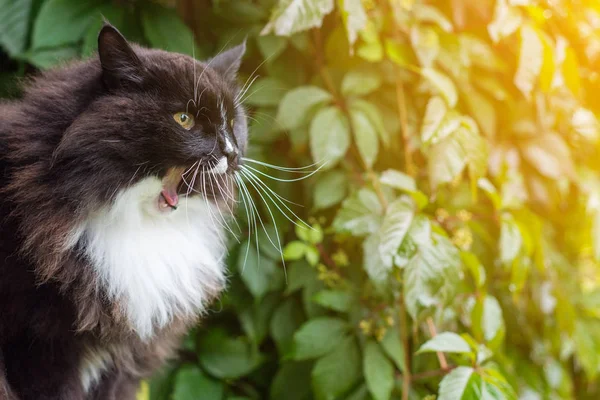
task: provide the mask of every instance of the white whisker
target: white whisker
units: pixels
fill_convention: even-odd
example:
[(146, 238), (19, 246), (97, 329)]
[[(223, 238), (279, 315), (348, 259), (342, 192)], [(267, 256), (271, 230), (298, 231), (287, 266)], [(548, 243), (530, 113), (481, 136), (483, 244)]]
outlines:
[(312, 176), (318, 172), (325, 164), (323, 164), (318, 168), (310, 173), (302, 177), (293, 179), (285, 179), (274, 177), (263, 172), (250, 166), (246, 165), (247, 166), (241, 166), (245, 169), (250, 169), (270, 179), (282, 182), (295, 182), (303, 180), (308, 178)]
[[(248, 171), (242, 171), (243, 174), (250, 180), (256, 183), (258, 187), (262, 187), (262, 190), (284, 217), (298, 227), (303, 228), (314, 230), (315, 229), (305, 222), (299, 217), (280, 199), (278, 195), (263, 182), (253, 175)], [(304, 225), (301, 225), (288, 216), (286, 212), (279, 206), (280, 204), (298, 220)], [(269, 192), (275, 195), (275, 199), (269, 194)], [(279, 204), (275, 201), (276, 199), (280, 201)], [(264, 190), (267, 189), (268, 191)]]
[(250, 180), (248, 182), (253, 186), (265, 205), (273, 223), (274, 228), (278, 246), (275, 246), (271, 240), (263, 224), (263, 228), (267, 236), (276, 249), (278, 249), (281, 256), (281, 260), (285, 268), (285, 260), (283, 254), (281, 242), (279, 237), (279, 233), (275, 219), (272, 211), (265, 198), (262, 194), (258, 187)]
[[(321, 162), (317, 162), (303, 167), (297, 167), (293, 168), (287, 167), (283, 167), (256, 160), (244, 157), (242, 157), (242, 160), (247, 162), (254, 163), (267, 167), (279, 170), (286, 172), (302, 171), (313, 167), (317, 165), (321, 164)], [(307, 172), (302, 172), (305, 173), (310, 173), (314, 171), (309, 171)]]

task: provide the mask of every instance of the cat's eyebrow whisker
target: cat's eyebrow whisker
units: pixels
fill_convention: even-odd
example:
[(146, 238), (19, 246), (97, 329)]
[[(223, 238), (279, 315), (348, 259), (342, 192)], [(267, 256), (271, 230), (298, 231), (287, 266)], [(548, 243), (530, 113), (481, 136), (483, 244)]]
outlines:
[[(209, 60), (210, 61), (206, 64), (196, 82), (195, 89), (196, 90), (202, 77), (207, 69), (211, 64), (225, 49), (231, 41), (233, 39), (233, 35), (223, 46), (215, 56)], [(199, 99), (198, 102), (199, 104)]]
[[(316, 162), (312, 164), (302, 167), (284, 167), (275, 165), (260, 161), (245, 157), (242, 157), (242, 160), (248, 162), (254, 163), (267, 167), (275, 169), (286, 172), (302, 171), (313, 167), (317, 165), (321, 164), (321, 162)], [(309, 171), (308, 173), (312, 172), (313, 171)], [(325, 165), (325, 163), (322, 164)]]
[(252, 78), (252, 80), (245, 86), (246, 87), (241, 89), (234, 99), (234, 102), (239, 103), (243, 103), (243, 98), (250, 88), (254, 83), (260, 76), (261, 75), (257, 75)]
[[(207, 89), (208, 88), (204, 88), (200, 94), (197, 100), (197, 103), (195, 103), (197, 109), (198, 109), (198, 105), (200, 104), (201, 98), (204, 93)], [(206, 107), (203, 107), (196, 111), (196, 118), (197, 118), (199, 114), (202, 110), (207, 109)]]
[[(272, 58), (275, 54), (276, 53), (272, 53), (271, 55), (267, 57), (256, 67), (240, 90), (240, 92), (245, 91), (251, 86), (254, 81), (254, 79), (248, 86), (248, 82), (258, 70), (259, 68)], [(236, 95), (236, 99), (240, 98), (239, 93), (237, 97)]]
[(317, 173), (320, 169), (322, 169), (325, 164), (323, 164), (315, 170), (304, 176), (298, 178), (290, 179), (286, 179), (274, 177), (259, 170), (250, 166), (247, 165), (243, 168), (246, 168), (256, 172), (257, 173), (266, 177), (273, 180), (283, 182), (295, 182), (303, 180), (308, 178), (312, 176)]
[[(314, 230), (314, 228), (305, 222), (292, 211), (281, 199), (276, 193), (263, 182), (247, 170), (242, 172), (248, 179), (256, 183), (262, 190), (275, 206), (287, 220), (291, 222), (295, 225), (301, 228), (306, 229)], [(298, 223), (289, 216), (279, 205), (280, 204), (299, 221), (303, 224)], [(273, 197), (268, 193), (270, 192), (276, 197)], [(276, 200), (279, 200), (279, 204), (278, 204)]]

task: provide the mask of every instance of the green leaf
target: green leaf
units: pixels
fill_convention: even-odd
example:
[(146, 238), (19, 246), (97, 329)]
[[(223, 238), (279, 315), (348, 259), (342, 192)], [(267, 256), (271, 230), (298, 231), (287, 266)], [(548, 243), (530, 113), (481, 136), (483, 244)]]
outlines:
[(487, 400), (517, 400), (517, 395), (514, 390), (502, 375), (497, 371), (491, 368), (484, 368), (481, 372), (482, 384), (482, 389), (481, 398)]
[(359, 57), (371, 62), (377, 62), (383, 60), (384, 51), (378, 32), (372, 21), (368, 21), (364, 29), (359, 32), (359, 36), (361, 40), (357, 46), (357, 50), (356, 52)]
[(367, 115), (362, 110), (352, 109), (350, 116), (354, 133), (355, 142), (359, 152), (366, 166), (370, 168), (376, 160), (379, 150), (379, 144), (377, 132), (374, 126)]
[(450, 108), (455, 107), (458, 100), (458, 95), (454, 84), (451, 79), (442, 73), (434, 69), (430, 68), (423, 68), (421, 71), (422, 76), (428, 80), (430, 84), (436, 88), (441, 96), (442, 96)]
[(38, 49), (31, 50), (25, 53), (22, 53), (16, 58), (24, 60), (41, 69), (46, 69), (57, 66), (64, 62), (74, 58), (79, 55), (78, 49), (74, 46), (68, 46), (64, 47), (61, 47)]
[(219, 400), (223, 399), (224, 389), (222, 382), (214, 380), (204, 375), (200, 369), (196, 366), (185, 366), (180, 369), (175, 378), (175, 388), (172, 396), (173, 400), (194, 400), (198, 399), (198, 395), (202, 393), (202, 399), (211, 400)]
[(0, 21), (3, 21), (0, 25), (0, 46), (4, 48), (8, 54), (14, 56), (22, 52), (25, 48), (27, 42), (29, 21), (32, 5), (32, 0), (22, 0), (18, 1), (10, 0), (0, 0)]
[(457, 284), (461, 273), (459, 252), (447, 238), (434, 234), (434, 244), (426, 246), (420, 246), (416, 254), (410, 261), (404, 270), (405, 300), (408, 312), (413, 319), (417, 319), (422, 310), (435, 305), (443, 305), (452, 299), (457, 288)]
[(290, 263), (287, 267), (288, 284), (285, 291), (285, 294), (288, 295), (299, 289), (304, 287), (311, 282), (317, 279), (315, 270), (308, 265), (305, 261), (298, 261)]
[[(250, 92), (244, 100), (244, 104), (257, 107), (277, 106), (280, 102), (282, 93), (286, 92), (288, 88), (286, 83), (276, 78), (268, 77), (267, 77), (256, 80), (248, 91)], [(272, 123), (272, 121), (264, 122), (262, 123)]]
[(339, 232), (349, 232), (356, 236), (360, 236), (376, 232), (379, 228), (381, 224), (383, 211), (382, 207), (376, 194), (370, 189), (363, 188), (349, 197), (342, 203), (342, 207), (338, 212), (333, 223), (334, 229)]
[(571, 178), (575, 176), (575, 166), (572, 158), (570, 149), (562, 137), (556, 134), (543, 134), (530, 139), (522, 150), (524, 158), (532, 165), (543, 175), (552, 179), (559, 179), (564, 176)]
[(285, 246), (283, 253), (284, 258), (289, 261), (298, 260), (303, 258), (306, 252), (308, 245), (303, 242), (299, 241), (292, 241)]
[(308, 243), (313, 244), (317, 244), (323, 242), (324, 234), (322, 228), (317, 224), (310, 228), (304, 224), (297, 224), (294, 228), (296, 235), (302, 240)]
[(341, 341), (338, 337), (336, 341), (338, 344), (332, 352), (324, 357), (318, 360), (312, 372), (312, 384), (316, 400), (334, 400), (354, 386), (360, 377), (361, 371), (361, 360), (359, 350), (354, 337), (347, 337)]
[(373, 126), (376, 129), (381, 141), (385, 146), (389, 146), (391, 139), (389, 131), (386, 127), (384, 119), (380, 110), (376, 105), (368, 101), (359, 98), (355, 98), (350, 101), (349, 106), (352, 114), (352, 110), (356, 110), (360, 111), (366, 115)]
[(150, 389), (149, 385), (147, 381), (142, 381), (139, 386), (138, 390), (136, 394), (136, 400), (150, 400)]
[(280, 0), (273, 10), (270, 19), (268, 23), (260, 33), (264, 35), (273, 32), (277, 35), (288, 36), (292, 34), (320, 26), (324, 17), (334, 9), (334, 0)]
[(596, 320), (582, 319), (575, 322), (575, 329), (573, 337), (577, 359), (583, 368), (588, 378), (593, 380), (598, 375), (600, 362), (600, 322)]
[(369, 391), (375, 400), (386, 400), (390, 399), (391, 393), (394, 386), (394, 368), (391, 362), (383, 353), (379, 345), (372, 340), (367, 342), (363, 361), (363, 372)]
[(451, 371), (449, 374), (444, 377), (440, 383), (438, 400), (474, 400), (482, 398), (479, 386), (479, 379), (473, 368), (469, 367), (460, 366)]
[(371, 93), (379, 88), (382, 83), (382, 77), (378, 72), (372, 69), (367, 69), (355, 70), (357, 69), (347, 72), (343, 79), (341, 89), (343, 96), (363, 96)]
[(316, 266), (318, 264), (320, 257), (320, 253), (319, 255), (318, 249), (313, 246), (307, 246), (305, 256), (308, 263), (312, 266)]
[(496, 111), (496, 107), (483, 95), (473, 88), (469, 86), (466, 89), (464, 98), (471, 114), (475, 119), (483, 132), (488, 138), (494, 138), (496, 134), (496, 126), (497, 122)]
[(285, 364), (277, 371), (270, 389), (270, 400), (309, 400), (311, 397), (311, 388), (310, 384), (312, 363), (308, 362), (290, 362)]
[(390, 187), (408, 192), (413, 192), (417, 191), (416, 183), (414, 178), (400, 171), (392, 169), (388, 169), (382, 173), (379, 179), (381, 183)]
[(279, 303), (279, 298), (275, 293), (266, 297), (259, 302), (255, 302), (238, 306), (238, 319), (243, 330), (256, 346), (263, 342), (268, 332), (270, 319), (273, 314), (276, 307)]
[(488, 31), (490, 36), (495, 43), (499, 42), (503, 38), (508, 36), (515, 32), (522, 24), (522, 16), (518, 9), (507, 4), (507, 0), (497, 0), (496, 3), (493, 21), (488, 26)]
[(259, 256), (254, 245), (249, 241), (245, 241), (240, 248), (238, 259), (238, 270), (242, 279), (253, 296), (257, 299), (262, 298), (270, 289), (269, 285), (271, 278), (274, 274), (277, 268), (276, 263), (263, 255)]
[(351, 294), (345, 291), (337, 290), (324, 290), (317, 293), (313, 298), (315, 302), (325, 308), (326, 308), (341, 312), (345, 312), (349, 311), (352, 304), (353, 299)]
[(413, 48), (421, 65), (424, 67), (431, 67), (439, 54), (440, 49), (440, 45), (438, 36), (434, 29), (430, 27), (422, 25), (414, 25), (410, 32), (410, 37)]
[(310, 145), (312, 157), (315, 162), (326, 162), (325, 168), (330, 168), (336, 165), (338, 161), (344, 157), (350, 145), (350, 132), (348, 122), (342, 111), (333, 105), (320, 110), (312, 121), (310, 128)]
[(415, 19), (420, 22), (427, 22), (435, 24), (439, 27), (446, 32), (452, 32), (453, 28), (451, 21), (438, 9), (430, 5), (424, 4), (416, 3), (412, 11)]
[(359, 32), (363, 30), (367, 23), (367, 15), (365, 11), (361, 0), (338, 0), (339, 8), (345, 28), (347, 33), (348, 41), (351, 46), (355, 43)]
[(256, 37), (258, 47), (264, 59), (268, 59), (272, 61), (276, 60), (278, 56), (282, 54), (285, 50), (287, 46), (289, 39), (284, 37), (272, 35), (264, 35)]
[(446, 104), (442, 98), (438, 96), (432, 96), (427, 104), (421, 128), (421, 138), (424, 143), (430, 142), (440, 127), (446, 116), (448, 109)]
[(223, 379), (235, 379), (250, 373), (262, 363), (264, 357), (252, 345), (242, 338), (233, 339), (227, 337), (221, 330), (211, 330), (201, 338), (199, 342), (198, 355), (201, 366), (209, 373), (215, 377)]
[(593, 143), (597, 142), (600, 138), (600, 124), (598, 120), (592, 111), (586, 108), (580, 107), (573, 114), (571, 120), (571, 124), (574, 130), (580, 135), (588, 141)]
[(280, 357), (287, 356), (293, 349), (293, 334), (301, 325), (303, 318), (303, 314), (300, 306), (291, 298), (284, 301), (274, 312), (270, 324), (270, 333), (277, 346)]
[[(32, 49), (38, 49), (62, 46), (70, 44), (74, 44), (82, 40), (98, 9), (103, 4), (101, 0), (48, 0), (43, 4), (35, 21), (32, 36)], [(60, 21), (60, 29), (57, 29), (57, 22)]]
[(349, 328), (346, 322), (340, 319), (328, 317), (321, 317), (308, 320), (294, 335), (294, 359), (301, 360), (319, 357), (331, 352), (334, 348), (347, 333)]
[(386, 354), (393, 360), (397, 368), (402, 372), (405, 370), (405, 355), (403, 345), (400, 339), (400, 332), (396, 329), (388, 329), (382, 341), (381, 340), (381, 345)]
[(514, 79), (515, 86), (529, 99), (534, 88), (535, 88), (537, 81), (542, 69), (544, 58), (544, 47), (541, 39), (536, 29), (528, 25), (523, 25), (520, 30), (521, 41), (518, 67)]
[(391, 39), (385, 39), (385, 48), (386, 54), (390, 61), (401, 67), (414, 67), (414, 65), (417, 61), (412, 53), (413, 53), (412, 48), (407, 44)]
[(378, 232), (371, 235), (364, 240), (362, 245), (363, 249), (363, 267), (372, 281), (376, 283), (384, 283), (388, 277), (392, 267), (392, 265), (383, 261), (380, 254), (379, 249), (382, 239), (382, 235)]
[(414, 215), (414, 207), (410, 199), (404, 196), (389, 204), (381, 227), (379, 233), (381, 238), (378, 248), (380, 258), (387, 268), (391, 268), (393, 264), (393, 259), (406, 235), (411, 225)]
[(504, 330), (504, 321), (501, 306), (496, 298), (488, 295), (485, 299), (482, 321), (482, 325), (485, 341), (492, 341), (496, 337), (499, 332)]
[(477, 132), (470, 129), (464, 126), (460, 126), (454, 133), (434, 144), (431, 148), (429, 154), (429, 177), (431, 186), (434, 188), (443, 183), (451, 182), (462, 173), (467, 165), (472, 178), (476, 179), (484, 175), (487, 167), (487, 159), (488, 149), (486, 143)]
[(123, 28), (125, 17), (125, 9), (111, 4), (106, 4), (96, 11), (88, 28), (83, 40), (82, 56), (86, 57), (91, 55), (97, 50), (98, 42), (98, 34), (107, 19), (112, 25), (121, 30)]
[(500, 258), (504, 265), (510, 264), (518, 255), (523, 245), (523, 239), (519, 228), (513, 217), (509, 214), (506, 213), (502, 215), (499, 247), (500, 251)]
[(313, 191), (313, 203), (315, 209), (325, 209), (340, 203), (345, 198), (348, 184), (345, 173), (339, 170), (332, 170), (319, 175)]
[(459, 335), (451, 332), (442, 332), (437, 335), (422, 345), (417, 352), (417, 354), (435, 352), (462, 353), (472, 353), (472, 350), (468, 343)]
[(195, 44), (193, 33), (184, 23), (179, 17), (174, 9), (166, 8), (157, 4), (145, 2), (141, 10), (141, 18), (145, 36), (153, 47), (184, 54), (192, 55)]
[(330, 93), (316, 86), (301, 86), (287, 92), (281, 101), (276, 119), (280, 123), (282, 128), (290, 130), (298, 128), (305, 123), (309, 113), (313, 109), (327, 103), (333, 99)]

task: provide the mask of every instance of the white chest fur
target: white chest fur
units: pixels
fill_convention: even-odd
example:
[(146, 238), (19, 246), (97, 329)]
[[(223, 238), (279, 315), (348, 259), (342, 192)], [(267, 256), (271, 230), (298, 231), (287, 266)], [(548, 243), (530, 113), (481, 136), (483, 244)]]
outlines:
[(143, 340), (152, 337), (154, 329), (162, 327), (169, 323), (175, 315), (182, 316), (196, 314), (202, 311), (208, 297), (215, 294), (224, 286), (225, 280), (223, 265), (225, 250), (223, 243), (223, 234), (215, 206), (199, 196), (181, 199), (178, 209), (167, 213), (159, 211), (156, 205), (157, 196), (161, 189), (161, 181), (155, 178), (148, 178), (119, 193), (112, 206), (100, 211), (87, 222), (84, 234), (86, 252), (101, 280), (103, 286), (111, 300), (118, 302), (126, 315), (132, 328)]

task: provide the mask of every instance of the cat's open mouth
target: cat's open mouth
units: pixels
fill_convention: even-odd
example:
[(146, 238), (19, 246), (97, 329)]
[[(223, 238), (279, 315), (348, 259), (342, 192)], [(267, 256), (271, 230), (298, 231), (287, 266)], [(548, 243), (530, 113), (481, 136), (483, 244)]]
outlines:
[(162, 181), (163, 187), (158, 197), (158, 205), (160, 210), (176, 209), (179, 203), (179, 196), (184, 186), (183, 175), (186, 169), (183, 167), (174, 167), (169, 169)]
[[(214, 197), (215, 190), (224, 191), (219, 182), (213, 181), (225, 175), (229, 168), (227, 160), (224, 157), (212, 165), (208, 171), (203, 170), (199, 175), (199, 167), (194, 170), (193, 166), (188, 168), (184, 167), (175, 167), (169, 168), (166, 174), (162, 179), (162, 189), (158, 197), (158, 208), (162, 211), (176, 210), (182, 197), (190, 196), (201, 193), (210, 198)], [(204, 182), (207, 179), (212, 180)]]

